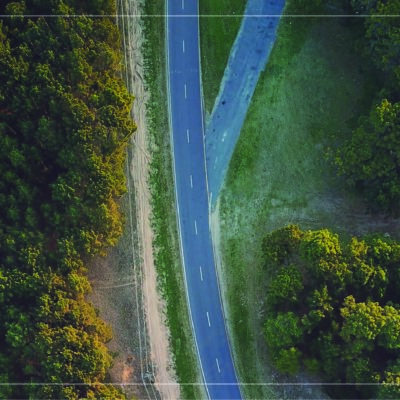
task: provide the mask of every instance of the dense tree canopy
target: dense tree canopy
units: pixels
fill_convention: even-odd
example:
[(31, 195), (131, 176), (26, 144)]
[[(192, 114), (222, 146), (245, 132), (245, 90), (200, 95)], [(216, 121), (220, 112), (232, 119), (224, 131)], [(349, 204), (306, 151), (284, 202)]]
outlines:
[[(120, 399), (123, 395), (111, 386), (101, 385), (113, 360), (104, 344), (111, 339), (111, 332), (84, 297), (91, 289), (86, 277), (87, 265), (93, 254), (104, 254), (107, 247), (115, 244), (121, 233), (123, 221), (117, 200), (125, 191), (123, 168), (126, 145), (135, 128), (129, 114), (132, 100), (119, 76), (121, 67), (119, 32), (110, 17), (88, 19), (83, 14), (115, 14), (115, 2), (110, 0), (94, 0), (85, 2), (70, 0), (28, 0), (1, 3), (0, 14), (11, 16), (0, 19), (0, 302), (2, 311), (0, 315), (0, 378), (2, 382), (27, 383), (31, 385), (0, 386), (0, 398), (63, 398), (68, 399), (89, 398)], [(40, 383), (78, 383), (74, 385), (40, 385)], [(26, 15), (61, 15), (51, 18), (26, 16)], [(81, 17), (67, 18), (67, 14), (81, 14)]]
[(266, 235), (263, 242), (263, 251), (267, 273), (272, 276), (267, 293), (268, 316), (264, 326), (265, 337), (276, 367), (283, 372), (295, 373), (302, 365), (311, 372), (321, 374), (325, 382), (362, 383), (387, 383), (380, 386), (347, 386), (343, 388), (336, 388), (333, 394), (337, 397), (348, 395), (354, 398), (400, 398), (400, 387), (387, 385), (400, 380), (400, 278), (399, 270), (400, 256), (400, 245), (390, 239), (377, 236), (368, 236), (361, 240), (354, 237), (346, 245), (340, 242), (338, 236), (327, 230), (302, 232), (297, 226), (290, 226)]
[(369, 14), (365, 19), (365, 29), (364, 52), (368, 62), (372, 61), (378, 69), (379, 78), (383, 83), (381, 92), (377, 94), (377, 98), (369, 115), (360, 119), (359, 127), (354, 131), (353, 136), (343, 143), (337, 151), (335, 161), (340, 174), (345, 176), (347, 183), (361, 191), (368, 204), (370, 210), (399, 215), (400, 211), (400, 68), (400, 26), (398, 17), (400, 13), (400, 1), (396, 0), (383, 1), (377, 0), (352, 0), (352, 4), (357, 13)]

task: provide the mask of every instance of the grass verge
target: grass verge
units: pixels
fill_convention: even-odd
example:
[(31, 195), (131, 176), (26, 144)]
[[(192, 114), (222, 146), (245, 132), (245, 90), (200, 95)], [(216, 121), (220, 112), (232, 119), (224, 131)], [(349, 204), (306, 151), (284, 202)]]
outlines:
[(200, 45), (202, 69), (202, 80), (204, 92), (204, 102), (206, 113), (211, 113), (220, 85), (229, 56), (230, 51), (240, 27), (246, 3), (242, 0), (204, 0), (199, 2), (200, 24)]
[(181, 394), (184, 399), (202, 398), (203, 394), (200, 386), (189, 384), (201, 381), (188, 311), (179, 249), (171, 152), (169, 130), (167, 101), (165, 43), (165, 22), (164, 18), (150, 16), (163, 14), (164, 6), (164, 0), (147, 0), (145, 4), (144, 32), (145, 36), (144, 56), (145, 62), (145, 81), (150, 94), (149, 106), (147, 110), (149, 125), (152, 158), (150, 168), (150, 180), (153, 216), (152, 223), (155, 238), (154, 243), (155, 261), (158, 274), (159, 286), (167, 304), (166, 316), (170, 332), (170, 342), (174, 357), (176, 374), (181, 385)]
[[(264, 299), (268, 279), (262, 267), (261, 240), (266, 233), (291, 223), (297, 223), (304, 229), (330, 228), (337, 232), (364, 233), (376, 225), (372, 218), (364, 215), (362, 205), (357, 197), (347, 193), (323, 156), (323, 149), (333, 136), (337, 138), (349, 136), (360, 115), (368, 111), (375, 88), (364, 59), (354, 51), (354, 44), (362, 33), (361, 21), (337, 18), (286, 18), (281, 19), (277, 40), (266, 69), (261, 76), (231, 162), (225, 187), (220, 200), (222, 258), (227, 290), (227, 297), (233, 346), (239, 375), (242, 382), (260, 384), (244, 386), (245, 398), (265, 398), (290, 397), (294, 394), (283, 388), (278, 390), (261, 384), (273, 381), (273, 373), (263, 338), (263, 322), (265, 318)], [(321, 395), (315, 391), (296, 395), (317, 398)], [(285, 11), (288, 15), (294, 13), (290, 1)], [(290, 377), (276, 377), (281, 384)]]

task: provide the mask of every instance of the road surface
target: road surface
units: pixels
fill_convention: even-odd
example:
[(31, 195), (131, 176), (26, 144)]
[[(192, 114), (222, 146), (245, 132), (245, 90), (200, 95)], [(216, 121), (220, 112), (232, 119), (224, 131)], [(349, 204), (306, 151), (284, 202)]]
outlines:
[(264, 70), (275, 41), (280, 18), (285, 5), (285, 0), (248, 0), (241, 26), (231, 51), (218, 96), (215, 102), (212, 114), (207, 125), (206, 136), (206, 157), (208, 173), (208, 178), (211, 206), (214, 207), (224, 180), (234, 150), (256, 86), (261, 72)]
[(233, 364), (225, 325), (215, 267), (209, 224), (208, 196), (204, 147), (204, 128), (199, 59), (199, 25), (197, 0), (167, 0), (167, 40), (170, 122), (172, 133), (172, 141), (174, 161), (174, 171), (178, 220), (180, 234), (181, 254), (185, 271), (186, 287), (192, 324), (203, 378), (209, 398), (214, 399), (239, 399), (241, 396)]

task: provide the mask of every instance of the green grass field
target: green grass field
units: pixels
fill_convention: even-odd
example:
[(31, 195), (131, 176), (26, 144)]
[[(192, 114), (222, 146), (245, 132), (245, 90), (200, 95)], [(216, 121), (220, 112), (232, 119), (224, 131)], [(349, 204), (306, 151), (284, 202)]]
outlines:
[[(261, 240), (266, 233), (291, 223), (299, 224), (303, 229), (331, 228), (340, 233), (362, 233), (369, 230), (377, 222), (364, 215), (362, 205), (357, 197), (347, 193), (324, 156), (324, 148), (332, 142), (334, 136), (339, 139), (350, 135), (360, 115), (367, 112), (371, 104), (374, 86), (371, 82), (370, 72), (365, 69), (366, 62), (354, 51), (354, 44), (362, 32), (360, 24), (350, 20), (335, 18), (316, 19), (304, 18), (282, 18), (278, 38), (265, 71), (260, 79), (231, 162), (227, 180), (220, 199), (222, 257), (234, 350), (240, 380), (247, 383), (261, 383), (272, 382), (270, 364), (263, 337), (262, 324), (266, 317), (264, 307), (267, 279), (262, 263)], [(266, 398), (287, 397), (288, 393), (283, 390), (260, 385), (244, 386), (246, 398)], [(283, 383), (288, 377), (277, 377)], [(321, 396), (315, 391), (314, 398)]]

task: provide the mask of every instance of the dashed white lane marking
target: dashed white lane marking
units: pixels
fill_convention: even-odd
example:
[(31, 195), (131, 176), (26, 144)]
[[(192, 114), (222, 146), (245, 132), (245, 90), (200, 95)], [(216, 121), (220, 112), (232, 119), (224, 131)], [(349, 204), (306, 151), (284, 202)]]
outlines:
[(186, 100), (187, 97), (187, 87), (185, 82), (184, 87), (184, 96)]
[(216, 157), (215, 160), (213, 169), (217, 168), (216, 167), (217, 161), (218, 161), (218, 157)]
[(200, 275), (201, 281), (203, 281), (203, 277), (202, 268), (201, 265), (199, 269), (200, 269)]
[(192, 175), (190, 175), (190, 184), (191, 188), (193, 188), (193, 184)]
[(182, 0), (182, 4), (181, 8), (184, 9), (185, 5), (184, 0)]
[(218, 358), (216, 358), (216, 362), (218, 371), (220, 374), (221, 372), (219, 364)]
[(208, 311), (206, 313), (208, 324), (209, 328), (211, 326), (210, 319)]
[(196, 236), (198, 234), (197, 225), (197, 221), (195, 220), (194, 222), (195, 232)]
[(187, 129), (186, 132), (187, 138), (187, 142), (190, 143), (189, 129)]
[(182, 40), (182, 48), (184, 54), (185, 52), (185, 42), (186, 41)]

